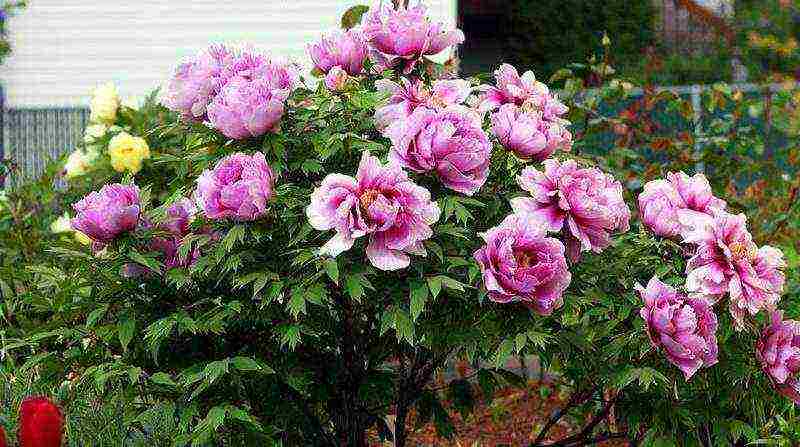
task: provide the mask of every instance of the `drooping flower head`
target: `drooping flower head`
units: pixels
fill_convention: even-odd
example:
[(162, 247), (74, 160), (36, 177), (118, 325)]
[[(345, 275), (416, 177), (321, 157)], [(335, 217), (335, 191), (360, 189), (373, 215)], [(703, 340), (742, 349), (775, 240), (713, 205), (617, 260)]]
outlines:
[(501, 303), (520, 302), (542, 315), (548, 315), (563, 304), (562, 294), (570, 284), (571, 276), (566, 263), (564, 246), (558, 239), (546, 237), (546, 227), (538, 220), (525, 215), (511, 214), (501, 224), (480, 235), (487, 243), (473, 254), (482, 272), (484, 284), (491, 300)]
[(712, 219), (714, 210), (724, 210), (727, 206), (725, 201), (714, 196), (707, 178), (703, 174), (698, 173), (691, 177), (683, 172), (667, 173), (667, 178), (655, 180), (647, 183), (638, 198), (639, 205), (642, 222), (656, 234), (662, 236), (672, 238), (691, 230), (687, 225), (699, 219)]
[(145, 139), (140, 137), (135, 137), (123, 131), (114, 136), (109, 142), (108, 149), (111, 164), (114, 170), (118, 172), (128, 171), (133, 173), (137, 173), (141, 169), (143, 160), (150, 158), (150, 151), (149, 146)]
[(785, 281), (783, 270), (786, 265), (781, 251), (769, 246), (757, 247), (746, 227), (746, 218), (744, 214), (733, 215), (723, 211), (715, 211), (713, 219), (709, 220), (704, 218), (699, 222), (690, 224), (692, 230), (685, 235), (684, 241), (696, 246), (695, 254), (687, 261), (687, 290), (715, 299), (722, 298), (726, 293), (730, 295), (729, 308), (739, 330), (746, 314), (755, 315), (762, 309), (772, 310), (780, 299)]
[(407, 267), (410, 262), (409, 254), (425, 255), (426, 251), (422, 242), (432, 236), (431, 225), (438, 221), (440, 211), (436, 203), (432, 201), (428, 190), (413, 183), (397, 163), (381, 164), (379, 160), (365, 152), (361, 159), (356, 178), (340, 174), (329, 174), (312, 194), (311, 203), (305, 210), (311, 226), (320, 231), (334, 229), (337, 233), (321, 249), (320, 253), (335, 256), (351, 248), (355, 240), (368, 235), (369, 239), (366, 249), (366, 256), (372, 265), (382, 270), (395, 270)]
[(383, 5), (371, 8), (364, 16), (362, 27), (369, 43), (378, 51), (391, 58), (402, 59), (405, 63), (404, 73), (409, 73), (422, 56), (438, 54), (449, 47), (462, 43), (464, 39), (464, 34), (460, 29), (446, 30), (443, 23), (432, 23), (427, 16), (427, 9), (423, 4), (408, 8), (400, 6), (396, 9), (387, 1)]
[(284, 102), (299, 84), (299, 73), (297, 67), (291, 64), (269, 60), (265, 57), (249, 53), (242, 53), (234, 59), (230, 65), (225, 67), (221, 75), (224, 85), (208, 107), (208, 118), (212, 126), (228, 137), (234, 139), (243, 139), (260, 136), (267, 132), (275, 132), (284, 111)]
[(166, 107), (181, 114), (184, 119), (195, 121), (202, 121), (206, 119), (207, 108), (221, 87), (221, 81), (220, 76), (225, 65), (230, 62), (233, 55), (229, 49), (221, 45), (213, 45), (200, 53), (192, 60), (179, 66), (167, 85), (161, 99), (161, 103)]
[(234, 153), (222, 159), (210, 170), (206, 170), (198, 177), (195, 198), (198, 205), (209, 219), (219, 219), (230, 218), (241, 221), (252, 221), (261, 217), (266, 213), (267, 203), (273, 195), (274, 175), (265, 158), (264, 153), (257, 152), (252, 155), (241, 153)]
[(139, 189), (136, 185), (110, 184), (103, 186), (98, 192), (92, 192), (73, 205), (76, 215), (71, 222), (72, 228), (85, 234), (97, 245), (103, 245), (112, 241), (122, 233), (134, 230), (139, 222), (140, 212)]
[(166, 216), (164, 220), (160, 225), (161, 228), (175, 236), (182, 237), (189, 233), (189, 227), (197, 212), (197, 208), (192, 200), (188, 198), (182, 198), (168, 207), (166, 211)]
[(399, 83), (386, 79), (381, 79), (375, 82), (377, 90), (390, 95), (386, 105), (376, 109), (375, 118), (375, 124), (377, 129), (383, 132), (396, 123), (404, 123), (418, 107), (425, 107), (435, 110), (441, 110), (450, 106), (464, 103), (471, 93), (472, 89), (468, 81), (460, 79), (434, 81), (431, 90), (427, 89), (422, 80), (418, 79), (410, 80), (403, 77)]
[(763, 332), (756, 346), (756, 357), (778, 392), (800, 405), (800, 322), (792, 320), (783, 320), (781, 311), (771, 313), (770, 324)]
[(550, 231), (563, 231), (566, 237), (566, 246), (571, 258), (577, 261), (580, 252), (590, 250), (596, 253), (600, 252), (610, 244), (610, 233), (614, 231), (624, 232), (629, 229), (630, 210), (624, 201), (622, 185), (611, 176), (595, 168), (579, 168), (574, 160), (559, 161), (554, 159), (544, 160), (544, 172), (527, 166), (517, 178), (518, 183), (522, 189), (530, 193), (532, 197), (523, 197), (512, 199), (511, 204), (515, 212), (532, 214), (542, 220)]
[(323, 38), (315, 44), (308, 45), (308, 51), (315, 67), (322, 72), (327, 74), (332, 68), (338, 66), (351, 76), (359, 75), (363, 70), (364, 61), (367, 56), (367, 45), (360, 29), (355, 28), (345, 31), (337, 31)]
[(710, 367), (718, 362), (718, 349), (716, 335), (718, 325), (716, 316), (708, 302), (702, 298), (692, 298), (684, 296), (654, 276), (649, 282), (646, 289), (637, 284), (637, 289), (646, 303), (639, 313), (646, 323), (649, 337), (653, 346), (662, 349), (668, 360), (680, 369), (688, 381), (701, 367)]
[(544, 120), (552, 120), (562, 116), (569, 110), (549, 89), (544, 83), (537, 81), (532, 71), (526, 71), (521, 77), (516, 68), (508, 64), (502, 64), (495, 72), (496, 86), (485, 85), (479, 88), (484, 91), (480, 97), (479, 110), (483, 112), (492, 111), (505, 104), (512, 104), (518, 106), (526, 105), (529, 109), (540, 111)]
[(188, 255), (184, 258), (180, 256), (179, 249), (183, 242), (182, 238), (190, 233), (190, 225), (192, 221), (197, 213), (197, 209), (194, 203), (188, 198), (184, 198), (172, 204), (167, 210), (165, 220), (159, 224), (159, 228), (169, 235), (156, 237), (151, 242), (151, 249), (156, 250), (161, 252), (163, 256), (163, 263), (166, 270), (176, 267), (185, 267), (191, 265), (199, 255), (199, 251), (196, 247), (189, 251)]
[(59, 407), (45, 397), (32, 397), (24, 400), (20, 406), (19, 417), (18, 439), (20, 447), (58, 447), (62, 446), (65, 419)]
[(503, 104), (498, 111), (491, 115), (492, 131), (504, 147), (513, 152), (521, 159), (541, 161), (553, 154), (556, 150), (561, 149), (566, 151), (570, 150), (572, 143), (572, 136), (566, 127), (570, 122), (561, 119), (549, 120), (544, 119), (542, 112), (521, 107), (511, 104)]
[(462, 106), (451, 106), (439, 111), (423, 107), (417, 108), (403, 126), (393, 126), (389, 136), (393, 144), (388, 157), (403, 166), (416, 172), (435, 172), (437, 176), (446, 187), (468, 195), (474, 194), (485, 182), (488, 176), (492, 145), (481, 127), (480, 119), (478, 115)]

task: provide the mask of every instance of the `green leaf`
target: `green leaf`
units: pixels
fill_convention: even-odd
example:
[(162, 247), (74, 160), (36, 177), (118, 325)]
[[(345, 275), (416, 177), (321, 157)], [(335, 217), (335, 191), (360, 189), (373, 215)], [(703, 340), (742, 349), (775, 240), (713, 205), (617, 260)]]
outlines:
[(430, 290), (432, 298), (435, 299), (437, 298), (441, 290), (442, 286), (442, 282), (440, 277), (430, 277), (426, 279)]
[(231, 365), (236, 369), (240, 371), (262, 371), (268, 373), (274, 373), (274, 370), (268, 367), (262, 365), (255, 360), (249, 357), (240, 357), (233, 357), (230, 361)]
[(109, 304), (104, 304), (99, 307), (93, 311), (87, 316), (86, 325), (88, 327), (93, 327), (105, 314), (109, 308)]
[(347, 277), (345, 287), (347, 292), (353, 300), (358, 301), (363, 297), (364, 293), (364, 289), (361, 282), (361, 275), (351, 275)]
[(129, 313), (123, 313), (120, 317), (117, 327), (119, 340), (121, 344), (124, 351), (127, 351), (127, 348), (133, 337), (135, 328), (135, 319), (131, 317)]
[(300, 314), (306, 312), (306, 294), (304, 289), (300, 287), (295, 287), (292, 291), (290, 299), (288, 303), (289, 312), (292, 316), (296, 318)]
[(428, 286), (424, 283), (420, 281), (414, 281), (411, 283), (410, 294), (410, 311), (412, 320), (415, 322), (424, 309), (425, 304), (428, 298)]
[(337, 260), (330, 258), (324, 260), (324, 267), (328, 276), (334, 283), (338, 285), (339, 277), (339, 270)]
[(149, 377), (150, 381), (158, 385), (173, 387), (177, 387), (177, 383), (167, 374), (163, 372), (157, 372)]
[(409, 344), (413, 344), (414, 336), (414, 327), (411, 319), (408, 313), (398, 307), (395, 311), (395, 328), (398, 340), (402, 341), (403, 340), (407, 341)]

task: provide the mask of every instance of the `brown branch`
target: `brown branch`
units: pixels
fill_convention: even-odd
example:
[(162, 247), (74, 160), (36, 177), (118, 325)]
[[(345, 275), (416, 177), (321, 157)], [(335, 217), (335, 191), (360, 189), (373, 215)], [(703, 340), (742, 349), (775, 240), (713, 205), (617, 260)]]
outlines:
[(583, 390), (578, 390), (572, 393), (567, 403), (561, 408), (557, 410), (551, 417), (539, 433), (530, 447), (538, 447), (543, 446), (542, 442), (546, 438), (547, 434), (552, 428), (563, 416), (567, 414), (570, 409), (584, 402), (593, 395), (596, 389), (594, 388), (589, 391)]

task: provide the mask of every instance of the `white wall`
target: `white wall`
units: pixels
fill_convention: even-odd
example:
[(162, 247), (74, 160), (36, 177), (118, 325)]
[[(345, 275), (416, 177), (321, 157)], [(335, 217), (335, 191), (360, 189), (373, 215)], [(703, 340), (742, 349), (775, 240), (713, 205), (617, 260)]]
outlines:
[[(251, 43), (258, 48), (306, 63), (305, 44), (317, 39), (322, 32), (337, 27), (341, 15), (351, 6), (357, 4), (378, 4), (381, 0), (34, 0), (18, 15), (9, 20), (9, 34), (13, 41), (13, 53), (0, 68), (0, 82), (4, 86), (9, 107), (41, 106), (66, 106), (86, 104), (88, 92), (97, 84), (110, 80), (115, 81), (122, 95), (140, 95), (150, 91), (166, 79), (179, 62), (213, 42)], [(434, 19), (454, 25), (456, 18), (456, 0), (425, 0)]]

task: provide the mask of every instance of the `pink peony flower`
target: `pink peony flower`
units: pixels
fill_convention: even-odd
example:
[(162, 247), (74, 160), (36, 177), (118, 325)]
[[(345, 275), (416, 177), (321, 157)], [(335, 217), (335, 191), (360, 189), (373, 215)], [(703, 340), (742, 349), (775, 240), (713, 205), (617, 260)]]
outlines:
[(550, 231), (563, 231), (566, 237), (566, 246), (571, 258), (576, 261), (582, 251), (600, 252), (610, 244), (610, 231), (627, 231), (629, 227), (630, 211), (623, 198), (622, 184), (596, 168), (579, 168), (574, 160), (559, 161), (554, 159), (544, 160), (544, 172), (527, 166), (517, 178), (519, 186), (530, 193), (532, 197), (521, 197), (510, 200), (512, 207), (517, 213), (532, 214), (543, 221)]
[(780, 299), (785, 280), (783, 269), (786, 265), (781, 250), (768, 246), (758, 248), (746, 228), (746, 218), (745, 214), (733, 215), (723, 211), (716, 211), (712, 220), (703, 218), (701, 222), (693, 225), (693, 230), (685, 235), (684, 241), (696, 245), (696, 251), (687, 263), (687, 289), (691, 292), (698, 293), (716, 300), (726, 294), (730, 295), (729, 308), (739, 330), (743, 325), (745, 314), (756, 315), (761, 309), (772, 310)]
[(151, 249), (162, 252), (164, 258), (163, 263), (166, 270), (176, 267), (185, 267), (191, 265), (199, 255), (199, 250), (195, 249), (190, 250), (187, 258), (181, 258), (179, 251), (183, 238), (191, 232), (189, 227), (197, 212), (195, 204), (189, 198), (183, 198), (170, 206), (167, 210), (165, 219), (158, 227), (169, 234), (168, 236), (160, 237), (155, 237), (151, 242)]
[(221, 75), (223, 68), (234, 55), (225, 47), (220, 45), (210, 47), (196, 56), (194, 60), (180, 65), (166, 87), (164, 94), (161, 99), (162, 104), (166, 107), (181, 114), (184, 119), (195, 121), (201, 121), (205, 120), (208, 106), (221, 87)]
[(417, 62), (423, 55), (435, 55), (452, 46), (462, 43), (465, 37), (462, 31), (457, 29), (446, 31), (442, 23), (432, 24), (427, 16), (427, 8), (421, 4), (410, 8), (401, 7), (394, 9), (387, 1), (381, 6), (372, 8), (365, 14), (362, 27), (369, 43), (377, 50), (388, 56), (405, 62), (404, 72), (409, 74)]
[(333, 68), (337, 66), (348, 74), (354, 76), (362, 73), (364, 62), (367, 56), (367, 46), (361, 31), (357, 29), (352, 29), (345, 31), (338, 31), (324, 37), (318, 42), (307, 47), (315, 68), (326, 74)]
[(787, 397), (800, 406), (800, 322), (792, 320), (782, 320), (782, 312), (776, 311), (771, 314), (771, 324), (763, 332), (756, 346), (756, 357), (762, 365), (763, 369), (779, 393)]
[(328, 89), (332, 91), (339, 91), (343, 90), (346, 86), (349, 77), (348, 76), (347, 72), (343, 70), (340, 66), (335, 66), (328, 72), (324, 79), (325, 84)]
[(480, 235), (487, 243), (473, 254), (482, 272), (484, 284), (491, 300), (501, 303), (522, 302), (540, 315), (548, 315), (563, 304), (562, 294), (570, 284), (571, 278), (564, 255), (565, 249), (560, 240), (546, 237), (546, 229), (539, 221), (528, 216), (511, 214), (501, 224)]
[(526, 104), (530, 109), (540, 111), (544, 120), (551, 120), (563, 116), (569, 109), (558, 100), (545, 84), (537, 81), (532, 71), (527, 71), (520, 77), (516, 68), (508, 64), (502, 64), (499, 69), (495, 71), (496, 86), (485, 85), (478, 88), (484, 92), (480, 97), (479, 110), (485, 112), (494, 110), (505, 104), (513, 104), (519, 106)]
[(211, 219), (231, 218), (242, 221), (251, 221), (262, 217), (266, 212), (267, 203), (273, 195), (274, 174), (266, 161), (263, 153), (257, 152), (252, 155), (241, 153), (234, 153), (220, 160), (213, 169), (204, 171), (197, 180), (196, 201), (207, 217)]
[(294, 89), (300, 85), (298, 69), (294, 65), (272, 61), (263, 56), (250, 53), (242, 53), (233, 59), (224, 69), (220, 77), (222, 85), (221, 89), (208, 107), (208, 118), (212, 126), (228, 137), (234, 139), (242, 139), (260, 136), (269, 131), (274, 132), (284, 112), (284, 103)]
[(450, 106), (440, 111), (436, 111), (423, 107), (416, 109), (404, 125), (392, 127), (389, 137), (393, 143), (388, 158), (407, 168), (419, 173), (434, 171), (444, 185), (449, 188), (468, 195), (474, 194), (485, 182), (488, 176), (492, 146), (482, 128), (479, 116), (463, 106)]
[(377, 91), (390, 94), (388, 104), (377, 109), (375, 115), (375, 123), (378, 130), (385, 132), (392, 124), (405, 122), (416, 109), (423, 106), (434, 110), (444, 109), (450, 106), (464, 103), (471, 93), (472, 89), (468, 81), (459, 79), (453, 80), (440, 80), (433, 83), (432, 90), (428, 90), (420, 79), (410, 80), (402, 77), (401, 84), (384, 78), (375, 82)]
[(112, 241), (122, 233), (132, 231), (137, 227), (140, 216), (139, 188), (135, 185), (110, 184), (103, 186), (98, 192), (92, 192), (73, 205), (76, 215), (71, 221), (72, 228), (83, 233), (93, 241), (97, 249)]
[(427, 254), (422, 242), (432, 236), (431, 225), (438, 221), (440, 210), (426, 189), (411, 182), (400, 166), (394, 163), (382, 165), (377, 158), (365, 152), (361, 159), (356, 178), (340, 174), (329, 174), (312, 194), (311, 203), (306, 210), (311, 226), (320, 231), (335, 229), (336, 233), (321, 249), (321, 254), (335, 256), (351, 248), (356, 238), (369, 236), (366, 255), (372, 265), (382, 270), (395, 270), (407, 267), (411, 261), (407, 254)]
[(723, 210), (727, 207), (725, 201), (714, 196), (707, 178), (700, 172), (691, 177), (682, 172), (668, 173), (666, 179), (655, 180), (647, 183), (638, 198), (642, 222), (656, 234), (662, 236), (672, 238), (692, 230), (686, 226), (698, 220), (696, 219), (712, 219), (714, 210)]
[(558, 118), (554, 120), (545, 120), (540, 111), (530, 110), (511, 104), (503, 104), (498, 111), (491, 115), (492, 129), (494, 134), (505, 148), (513, 152), (522, 159), (540, 161), (550, 156), (558, 149), (569, 151), (572, 144), (572, 134), (565, 128), (570, 122)]
[(679, 294), (676, 290), (660, 281), (656, 276), (649, 281), (646, 289), (637, 284), (636, 288), (644, 299), (645, 305), (639, 313), (645, 321), (650, 339), (654, 347), (663, 349), (667, 359), (682, 371), (687, 381), (702, 367), (709, 367), (717, 363), (718, 351), (716, 333), (718, 325), (716, 316), (708, 302), (701, 298), (690, 298)]

